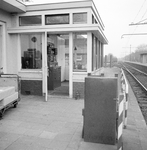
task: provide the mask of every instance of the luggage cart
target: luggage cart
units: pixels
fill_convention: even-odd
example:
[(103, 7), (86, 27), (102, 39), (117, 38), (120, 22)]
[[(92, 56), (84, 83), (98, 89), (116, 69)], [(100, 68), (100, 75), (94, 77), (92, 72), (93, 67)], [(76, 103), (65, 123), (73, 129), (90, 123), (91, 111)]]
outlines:
[[(11, 87), (15, 88), (15, 94), (14, 92), (15, 96), (15, 97), (12, 96), (13, 97), (11, 100), (11, 96), (10, 94), (9, 97), (9, 102), (8, 99), (6, 103), (5, 100), (6, 99), (1, 99), (0, 102), (0, 119), (2, 119), (5, 111), (9, 108), (12, 107), (16, 108), (18, 104), (18, 103), (20, 100), (20, 77), (16, 74), (0, 74), (0, 87), (4, 88), (4, 87), (8, 88), (6, 87)], [(16, 93), (17, 95), (18, 93), (17, 98), (15, 98), (16, 96)]]

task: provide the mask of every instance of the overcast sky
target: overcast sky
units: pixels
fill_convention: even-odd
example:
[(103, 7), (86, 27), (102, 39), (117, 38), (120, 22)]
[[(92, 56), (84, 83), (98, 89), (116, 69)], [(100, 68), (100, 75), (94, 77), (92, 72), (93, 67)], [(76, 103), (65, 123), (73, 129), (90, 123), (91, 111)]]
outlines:
[[(105, 26), (104, 34), (105, 34), (109, 42), (104, 48), (105, 52), (105, 54), (111, 53), (117, 57), (121, 57), (125, 55), (130, 53), (130, 51), (131, 50), (132, 53), (138, 46), (143, 44), (147, 44), (147, 35), (126, 36), (120, 37), (124, 34), (145, 33), (147, 33), (147, 25), (129, 26), (129, 24), (133, 22), (136, 23), (141, 21), (145, 19), (147, 19), (147, 1), (145, 0), (93, 0)], [(35, 3), (48, 3), (51, 1), (49, 0), (31, 0)], [(56, 2), (56, 1), (60, 2), (67, 1), (71, 1), (69, 0), (54, 0), (51, 2)], [(147, 20), (143, 21), (147, 23)], [(77, 1), (75, 0), (70, 0), (73, 1)], [(130, 49), (130, 45), (131, 45), (131, 49)]]

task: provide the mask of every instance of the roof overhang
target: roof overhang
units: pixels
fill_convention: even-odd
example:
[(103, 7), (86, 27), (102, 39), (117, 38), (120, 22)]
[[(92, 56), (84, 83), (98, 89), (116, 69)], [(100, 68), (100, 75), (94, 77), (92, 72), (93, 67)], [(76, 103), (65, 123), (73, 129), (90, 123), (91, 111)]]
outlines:
[(2, 9), (7, 12), (12, 13), (21, 13), (26, 12), (26, 6), (22, 3), (16, 0), (0, 0), (0, 9)]
[(98, 39), (100, 41), (104, 44), (108, 44), (108, 41), (104, 34), (101, 30), (99, 26), (97, 24), (93, 24), (91, 25), (69, 25), (71, 26), (67, 25), (62, 25), (46, 26), (42, 26), (30, 27), (30, 26), (28, 27), (24, 26), (26, 27), (12, 28), (8, 28), (7, 32), (10, 34), (25, 33), (39, 33), (39, 32), (41, 33), (45, 32), (56, 33), (61, 33), (78, 32), (90, 32), (94, 34)]

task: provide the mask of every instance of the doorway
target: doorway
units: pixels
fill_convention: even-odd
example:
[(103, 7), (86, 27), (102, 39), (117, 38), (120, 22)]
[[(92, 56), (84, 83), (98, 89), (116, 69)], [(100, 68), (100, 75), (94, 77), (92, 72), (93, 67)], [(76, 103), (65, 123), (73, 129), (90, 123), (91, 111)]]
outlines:
[(47, 54), (48, 72), (48, 91), (49, 95), (60, 96), (69, 96), (69, 35), (67, 34), (53, 34), (47, 33)]

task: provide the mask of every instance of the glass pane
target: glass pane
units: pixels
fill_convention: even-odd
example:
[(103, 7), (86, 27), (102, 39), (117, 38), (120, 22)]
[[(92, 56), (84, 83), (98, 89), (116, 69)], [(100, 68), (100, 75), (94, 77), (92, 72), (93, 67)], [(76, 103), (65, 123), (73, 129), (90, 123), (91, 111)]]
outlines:
[(96, 38), (93, 34), (92, 39), (92, 45), (93, 43), (92, 48), (92, 56), (93, 54), (92, 60), (92, 64), (93, 62), (92, 67), (93, 65), (92, 69), (93, 71), (96, 70)]
[(87, 13), (74, 13), (73, 16), (73, 23), (76, 24), (86, 24), (87, 22)]
[(21, 34), (21, 55), (22, 69), (41, 69), (42, 67), (42, 38), (41, 34)]
[(20, 26), (28, 26), (37, 25), (41, 25), (42, 20), (41, 22), (41, 16), (21, 16), (19, 19), (20, 22)]
[(95, 20), (94, 16), (92, 14), (92, 24), (94, 24)]
[(46, 15), (45, 18), (46, 22), (44, 23), (47, 25), (60, 24), (69, 24), (69, 14), (57, 14), (55, 15)]
[(87, 34), (81, 33), (82, 34), (77, 33), (75, 34), (74, 35), (74, 41), (73, 56), (73, 71), (76, 72), (83, 71), (87, 71)]

